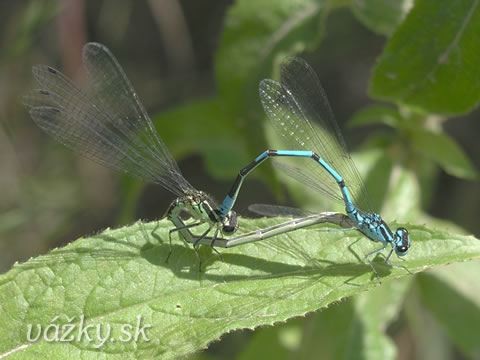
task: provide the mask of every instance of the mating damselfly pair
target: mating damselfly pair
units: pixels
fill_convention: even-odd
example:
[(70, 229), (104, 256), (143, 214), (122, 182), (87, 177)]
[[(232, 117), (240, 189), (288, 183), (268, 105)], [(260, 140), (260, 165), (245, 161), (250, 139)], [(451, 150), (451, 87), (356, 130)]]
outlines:
[[(374, 242), (378, 242), (383, 246), (364, 256), (378, 278), (379, 276), (369, 257), (382, 251), (390, 244), (391, 248), (385, 263), (408, 270), (404, 266), (390, 263), (390, 257), (394, 251), (398, 257), (407, 254), (410, 244), (408, 231), (402, 227), (392, 232), (382, 218), (371, 210), (362, 181), (350, 156), (325, 94), (315, 73), (305, 61), (296, 57), (288, 58), (281, 66), (281, 81), (263, 80), (260, 84), (260, 98), (271, 125), (279, 132), (282, 145), (278, 150), (267, 150), (241, 170), (231, 189), (219, 207), (208, 194), (196, 189), (183, 177), (177, 164), (156, 131), (150, 118), (117, 60), (105, 46), (97, 43), (87, 43), (83, 49), (83, 61), (90, 87), (84, 92), (62, 73), (48, 66), (39, 65), (33, 66), (33, 73), (41, 88), (29, 92), (24, 98), (24, 102), (36, 124), (53, 138), (79, 153), (103, 165), (129, 174), (145, 181), (160, 184), (178, 197), (168, 207), (166, 216), (175, 226), (169, 233), (170, 249), (172, 232), (180, 232), (187, 242), (192, 243), (196, 254), (198, 244), (206, 244), (214, 247), (231, 247), (261, 240), (307, 226), (327, 222), (339, 225), (345, 230), (357, 230)], [(269, 157), (310, 158), (309, 162), (300, 168), (277, 161), (273, 162), (280, 170), (332, 199), (343, 203), (347, 214), (331, 213), (312, 214), (247, 234), (225, 238), (218, 235), (232, 235), (238, 229), (238, 217), (233, 208), (245, 177)], [(266, 206), (252, 206), (261, 214), (273, 216), (273, 208)], [(191, 230), (202, 224), (207, 224), (208, 228), (201, 234), (193, 234)], [(186, 224), (180, 215), (185, 211), (194, 220)], [(359, 202), (366, 211), (356, 207), (352, 199)], [(295, 209), (291, 214), (302, 214)]]

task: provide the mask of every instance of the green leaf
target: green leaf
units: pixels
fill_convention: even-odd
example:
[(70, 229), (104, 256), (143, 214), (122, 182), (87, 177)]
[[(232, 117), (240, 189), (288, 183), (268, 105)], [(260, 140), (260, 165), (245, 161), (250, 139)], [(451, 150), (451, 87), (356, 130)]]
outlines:
[(420, 108), (427, 112), (450, 115), (464, 113), (476, 107), (480, 99), (480, 73), (477, 68), (480, 61), (480, 49), (478, 45), (478, 35), (480, 31), (480, 9), (478, 0), (453, 1), (449, 0), (416, 0), (414, 6), (403, 23), (393, 35), (384, 50), (374, 71), (374, 75), (370, 84), (370, 94), (375, 97)]
[(418, 130), (412, 133), (412, 141), (419, 150), (445, 170), (448, 174), (462, 178), (469, 179), (475, 179), (478, 177), (478, 173), (474, 166), (462, 150), (448, 135), (425, 130), (417, 129)]
[(363, 24), (375, 32), (386, 35), (390, 35), (401, 23), (413, 5), (413, 0), (353, 0), (351, 5), (353, 13)]
[(478, 275), (480, 271), (480, 261), (475, 261), (463, 264), (456, 264), (441, 268), (436, 269), (428, 275), (419, 277), (419, 284), (422, 300), (435, 317), (442, 325), (454, 343), (461, 349), (463, 353), (472, 358), (478, 358), (480, 355), (480, 346), (478, 342), (478, 335), (480, 331), (480, 288), (478, 280)]
[(375, 104), (376, 105), (371, 105), (355, 113), (353, 117), (348, 121), (348, 125), (350, 128), (362, 126), (380, 124), (384, 124), (390, 126), (394, 128), (398, 127), (398, 124), (402, 122), (402, 118), (396, 109), (390, 106)]
[[(269, 325), (322, 308), (340, 299), (374, 288), (379, 285), (370, 268), (364, 261), (364, 254), (379, 247), (356, 232), (319, 232), (317, 228), (302, 229), (264, 241), (223, 251), (224, 263), (208, 246), (200, 248), (200, 255), (204, 260), (204, 272), (199, 272), (198, 262), (193, 250), (174, 237), (173, 253), (167, 265), (165, 259), (169, 251), (168, 233), (172, 226), (167, 220), (150, 223), (141, 223), (77, 240), (63, 248), (14, 267), (0, 278), (0, 356), (13, 352), (12, 358), (33, 359), (44, 358), (55, 359), (95, 357), (101, 352), (104, 358), (177, 358), (202, 349), (225, 333), (238, 329)], [(438, 265), (480, 258), (480, 241), (470, 236), (462, 236), (410, 224), (412, 248), (403, 264), (413, 273)], [(61, 326), (72, 324), (78, 332), (83, 317), (83, 326), (100, 326), (104, 337), (109, 326), (116, 341), (108, 340), (103, 345), (96, 339), (89, 341), (85, 337), (64, 342), (49, 342), (42, 336), (35, 343), (27, 339), (28, 324), (33, 326), (32, 339), (36, 333), (37, 323), (43, 330), (52, 322)], [(408, 275), (403, 269), (388, 267), (380, 257), (372, 260), (384, 283)], [(126, 342), (118, 341), (122, 324), (130, 324), (134, 330), (140, 320), (140, 326), (151, 325), (143, 338)], [(241, 219), (240, 228), (246, 232), (279, 223), (281, 219)], [(56, 335), (51, 327), (48, 338)]]

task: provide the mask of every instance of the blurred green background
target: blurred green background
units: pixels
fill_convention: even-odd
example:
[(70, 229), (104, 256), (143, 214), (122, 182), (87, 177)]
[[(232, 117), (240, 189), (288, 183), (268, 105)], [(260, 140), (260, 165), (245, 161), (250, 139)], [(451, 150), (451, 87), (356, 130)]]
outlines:
[[(46, 64), (62, 70), (66, 75), (80, 82), (81, 49), (86, 41), (104, 43), (118, 59), (186, 178), (197, 188), (223, 199), (239, 169), (268, 147), (256, 85), (260, 79), (272, 76), (273, 63), (284, 55), (299, 53), (312, 65), (324, 86), (350, 149), (367, 148), (393, 150), (392, 158), (415, 172), (421, 189), (421, 199), (406, 199), (413, 204), (418, 202), (425, 216), (398, 220), (425, 223), (431, 217), (442, 219), (479, 236), (480, 188), (475, 176), (480, 164), (478, 141), (480, 112), (474, 106), (442, 111), (442, 117), (403, 96), (392, 109), (404, 123), (411, 121), (415, 126), (376, 124), (347, 129), (347, 121), (362, 123), (361, 110), (378, 103), (367, 92), (376, 88), (371, 83), (373, 69), (395, 29), (413, 3), (402, 0), (402, 17), (388, 18), (394, 11), (371, 15), (361, 7), (361, 1), (201, 1), (68, 1), (1, 1), (0, 106), (0, 271), (6, 272), (15, 261), (23, 261), (80, 237), (142, 219), (151, 220), (161, 218), (174, 196), (159, 186), (143, 184), (97, 165), (56, 143), (34, 125), (21, 103), (21, 95), (36, 85), (30, 70), (33, 64)], [(283, 339), (284, 348), (269, 349), (280, 357), (314, 358), (312, 354), (293, 351), (299, 343), (315, 342), (315, 316), (272, 329), (262, 329), (256, 333), (242, 332), (228, 335), (199, 358), (241, 358), (256, 344)], [(268, 164), (248, 179), (235, 208), (244, 216), (249, 216), (247, 208), (250, 203), (295, 204), (294, 200), (307, 197), (303, 192), (281, 184)], [(463, 151), (465, 158), (450, 166), (434, 156), (443, 145), (433, 144), (431, 153), (421, 160), (413, 149), (416, 143), (409, 136), (415, 127), (443, 129)], [(390, 330), (402, 358), (408, 358), (422, 346), (412, 339), (412, 333), (400, 322)], [(337, 309), (351, 305), (341, 304), (323, 312), (322, 317), (340, 316)], [(462, 358), (454, 344), (448, 353)], [(368, 20), (368, 15), (381, 20), (374, 25)], [(479, 49), (474, 48), (472, 58), (478, 58)], [(368, 189), (376, 188), (375, 180)], [(429, 143), (426, 135), (421, 143)]]

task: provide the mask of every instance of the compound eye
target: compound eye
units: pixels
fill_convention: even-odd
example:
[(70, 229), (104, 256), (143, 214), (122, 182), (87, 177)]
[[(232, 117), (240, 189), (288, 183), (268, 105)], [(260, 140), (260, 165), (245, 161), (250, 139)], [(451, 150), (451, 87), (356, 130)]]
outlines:
[(408, 251), (408, 247), (406, 246), (398, 246), (396, 247), (397, 253), (404, 253)]
[(238, 228), (238, 220), (236, 212), (232, 211), (231, 211), (226, 218), (226, 220), (224, 224), (223, 225), (222, 231), (225, 233), (230, 234), (235, 232)]
[(228, 234), (235, 232), (236, 230), (236, 226), (229, 224), (225, 224), (223, 227), (223, 232), (226, 233), (230, 233)]
[(398, 238), (400, 241), (401, 245), (397, 246), (398, 250), (400, 250), (400, 247), (406, 247), (408, 251), (408, 249), (410, 245), (409, 234), (407, 229), (403, 228), (398, 228), (396, 232), (396, 234)]

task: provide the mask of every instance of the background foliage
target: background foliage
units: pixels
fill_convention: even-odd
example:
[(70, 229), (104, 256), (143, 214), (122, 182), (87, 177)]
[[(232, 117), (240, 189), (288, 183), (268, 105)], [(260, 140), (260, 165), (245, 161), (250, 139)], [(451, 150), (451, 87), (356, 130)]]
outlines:
[[(476, 0), (451, 1), (445, 0), (390, 1), (366, 0), (338, 1), (314, 0), (286, 0), (186, 2), (166, 1), (134, 2), (86, 1), (2, 3), (1, 100), (0, 181), (0, 267), (6, 272), (15, 261), (22, 261), (81, 236), (130, 223), (136, 218), (157, 219), (173, 198), (166, 191), (122, 178), (65, 150), (36, 129), (19, 102), (20, 95), (33, 86), (30, 66), (38, 62), (62, 68), (72, 78), (79, 71), (80, 49), (87, 40), (105, 43), (119, 60), (153, 118), (162, 137), (179, 162), (185, 176), (193, 185), (222, 199), (237, 171), (268, 146), (269, 132), (264, 132), (257, 88), (260, 79), (277, 75), (275, 65), (287, 54), (301, 54), (316, 69), (340, 123), (344, 125), (346, 137), (375, 206), (386, 219), (425, 226), (451, 246), (445, 252), (460, 252), (464, 239), (452, 233), (480, 233), (477, 217), (479, 205), (477, 133), (479, 129), (476, 107), (480, 98), (479, 57), (480, 9)], [(317, 358), (320, 352), (327, 358), (479, 358), (480, 352), (477, 339), (479, 320), (478, 261), (438, 268), (418, 275), (386, 282), (381, 286), (285, 324), (226, 335), (196, 358), (258, 358), (275, 355), (279, 358)], [(265, 165), (247, 182), (236, 209), (246, 216), (248, 203), (280, 201), (319, 211), (318, 199), (297, 185), (286, 182)], [(448, 262), (445, 258), (435, 263), (435, 253), (442, 246), (422, 246), (424, 239), (418, 235), (411, 248), (415, 269)], [(256, 325), (240, 323), (195, 343), (185, 339), (185, 353), (196, 351), (226, 331)], [(377, 286), (365, 277), (365, 286), (352, 292), (339, 293), (333, 300)], [(4, 287), (11, 278), (21, 266), (2, 279)], [(13, 321), (3, 322), (1, 328), (8, 333)], [(108, 259), (109, 252), (94, 257), (95, 261)], [(319, 301), (316, 309), (330, 303)], [(17, 311), (4, 307), (7, 314)], [(82, 280), (67, 278), (68, 283)], [(230, 267), (221, 273), (233, 273)]]

